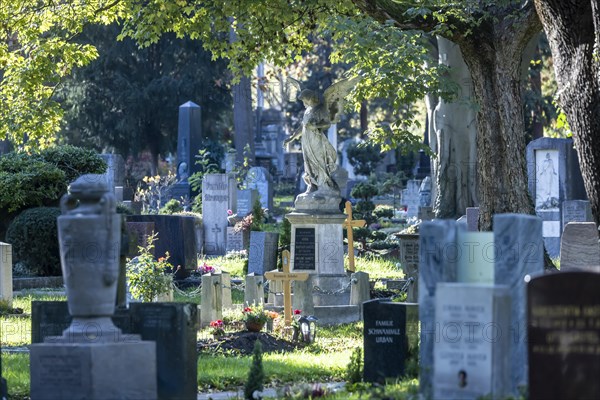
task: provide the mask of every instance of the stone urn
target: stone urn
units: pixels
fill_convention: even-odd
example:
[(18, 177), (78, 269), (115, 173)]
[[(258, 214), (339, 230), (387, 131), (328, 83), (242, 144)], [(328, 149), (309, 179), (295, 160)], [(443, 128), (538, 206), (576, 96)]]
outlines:
[(114, 195), (110, 192), (102, 175), (87, 174), (80, 177), (69, 186), (69, 192), (61, 198), (61, 216), (57, 218), (62, 272), (66, 287), (69, 312), (73, 318), (71, 326), (65, 330), (63, 336), (69, 335), (89, 340), (110, 333), (118, 332), (110, 317), (114, 314), (118, 278), (121, 232), (121, 217), (116, 212), (116, 203)]

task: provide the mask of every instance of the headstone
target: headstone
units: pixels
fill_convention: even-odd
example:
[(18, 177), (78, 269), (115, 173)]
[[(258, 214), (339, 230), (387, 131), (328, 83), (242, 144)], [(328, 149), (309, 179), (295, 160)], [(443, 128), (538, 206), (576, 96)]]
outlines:
[(569, 222), (592, 222), (593, 220), (591, 209), (590, 202), (586, 200), (567, 200), (562, 203), (562, 230), (563, 232), (566, 226)]
[(123, 186), (125, 182), (125, 163), (123, 157), (119, 154), (100, 154), (100, 157), (105, 161), (107, 165), (107, 169), (103, 176), (108, 186), (109, 190), (114, 192), (116, 186)]
[[(126, 222), (128, 233), (134, 245), (130, 247), (130, 257), (132, 258), (139, 255), (139, 247), (145, 247), (148, 242), (148, 237), (152, 236), (155, 230), (154, 222)], [(156, 255), (154, 247), (151, 254)]]
[(573, 146), (573, 139), (540, 138), (532, 141), (527, 145), (528, 189), (534, 201), (536, 213), (543, 221), (543, 235), (546, 248), (551, 258), (558, 258), (560, 249), (560, 238), (562, 231), (562, 202), (569, 200), (586, 200), (587, 198), (579, 165), (577, 153)]
[(406, 189), (402, 190), (402, 196), (401, 203), (406, 206), (407, 217), (409, 218), (418, 216), (418, 209), (420, 205), (420, 200), (419, 193), (421, 181), (417, 180), (408, 180)]
[(199, 171), (200, 167), (195, 163), (198, 152), (201, 148), (202, 135), (201, 118), (201, 107), (190, 101), (179, 106), (178, 126), (176, 183), (170, 193), (172, 198), (180, 199), (178, 198), (191, 199), (192, 193), (188, 180), (191, 175)]
[(465, 283), (485, 283), (494, 284), (495, 256), (494, 232), (483, 232), (459, 230), (457, 237), (457, 249), (459, 253), (457, 275), (457, 281)]
[(418, 302), (418, 289), (419, 267), (419, 234), (400, 234), (396, 236), (400, 239), (400, 263), (406, 279), (413, 279), (413, 283), (407, 288), (407, 302)]
[(431, 206), (431, 199), (432, 185), (430, 176), (426, 176), (422, 181), (420, 185), (419, 192), (419, 207), (427, 207)]
[(573, 271), (546, 275), (530, 279), (527, 285), (528, 311), (529, 392), (529, 398), (534, 399), (596, 399), (600, 398), (600, 314), (600, 274), (585, 272)]
[(255, 189), (244, 189), (240, 190), (237, 190), (237, 207), (236, 212), (239, 217), (243, 217), (246, 216), (252, 212), (253, 206), (258, 198), (258, 191)]
[(226, 241), (226, 252), (236, 251), (240, 251), (245, 249), (244, 242), (244, 231), (240, 231), (236, 232), (234, 227), (227, 227), (226, 230), (227, 234)]
[(466, 208), (467, 230), (471, 232), (475, 232), (479, 230), (479, 207), (468, 207)]
[(309, 275), (305, 281), (298, 280), (293, 282), (293, 287), (292, 308), (302, 310), (303, 315), (314, 315), (315, 311), (314, 307), (313, 292), (313, 285), (311, 276)]
[(12, 271), (12, 245), (7, 243), (0, 242), (0, 300), (8, 302), (8, 306), (12, 307), (13, 294)]
[(115, 186), (114, 189), (115, 198), (117, 202), (123, 202), (124, 198), (124, 193), (123, 186)]
[(224, 255), (226, 250), (226, 229), (228, 225), (227, 216), (227, 211), (229, 209), (229, 178), (227, 174), (206, 174), (202, 182), (202, 209), (205, 243), (204, 250), (206, 255)]
[(433, 207), (429, 206), (420, 206), (419, 208), (418, 215), (418, 219), (422, 221), (427, 221), (431, 220), (435, 218), (435, 214), (433, 210)]
[(175, 279), (182, 279), (188, 276), (190, 271), (195, 270), (197, 266), (197, 256), (195, 226), (195, 218), (190, 216), (178, 215), (162, 215), (133, 215), (127, 216), (127, 223), (135, 222), (154, 223), (154, 229), (158, 234), (157, 240), (154, 243), (155, 246), (154, 253), (156, 257), (162, 257), (168, 252), (170, 257), (168, 261), (177, 271), (175, 275)]
[(32, 398), (57, 399), (105, 399), (109, 398), (130, 399), (157, 399), (156, 374), (156, 342), (142, 341), (139, 335), (126, 335), (110, 320), (115, 310), (119, 264), (121, 232), (121, 216), (117, 214), (115, 198), (101, 175), (83, 175), (69, 185), (69, 192), (61, 200), (61, 215), (57, 219), (62, 270), (65, 281), (69, 312), (73, 318), (71, 323), (61, 336), (49, 337), (43, 342), (30, 345), (30, 394)]
[(512, 385), (511, 393), (516, 396), (522, 387), (527, 386), (527, 366), (526, 309), (527, 309), (524, 278), (529, 274), (543, 273), (543, 264), (544, 250), (542, 236), (542, 222), (539, 217), (521, 214), (499, 214), (494, 216), (493, 221), (494, 242), (496, 250), (494, 283), (498, 285), (507, 285), (510, 289), (511, 305), (511, 336), (512, 344), (510, 349), (511, 357), (510, 371), (511, 375), (510, 381)]
[(363, 378), (367, 382), (385, 383), (386, 379), (399, 380), (404, 374), (409, 348), (415, 348), (418, 340), (418, 309), (416, 304), (406, 303), (398, 303), (377, 299), (368, 301), (363, 303), (364, 336), (364, 373)]
[(561, 240), (560, 263), (560, 271), (566, 271), (574, 269), (585, 270), (592, 272), (600, 272), (600, 249), (597, 225), (593, 222), (569, 222), (565, 228)]
[(283, 281), (284, 313), (284, 322), (286, 326), (290, 326), (292, 319), (292, 312), (291, 281), (303, 281), (308, 279), (309, 275), (305, 273), (290, 272), (290, 253), (287, 249), (282, 252), (282, 262), (283, 270), (282, 272), (274, 271), (265, 272), (265, 278), (272, 281), (276, 280)]
[(299, 182), (302, 173), (303, 163), (303, 158), (301, 152), (285, 152), (284, 155), (284, 163), (283, 178), (291, 180), (295, 182)]
[(264, 232), (250, 231), (250, 240), (248, 260), (248, 272), (263, 275), (266, 271), (270, 271), (277, 268), (277, 255), (279, 234), (275, 232)]
[(264, 303), (264, 284), (262, 275), (258, 275), (251, 273), (246, 276), (245, 280), (244, 303), (250, 305), (256, 304), (260, 304)]
[(249, 169), (246, 179), (246, 187), (249, 189), (253, 189), (257, 190), (262, 207), (271, 210), (273, 209), (273, 182), (270, 174), (265, 167), (253, 167)]
[(298, 270), (316, 270), (316, 232), (315, 228), (296, 228), (294, 238), (295, 240), (294, 269)]
[(420, 335), (419, 360), (420, 369), (419, 380), (420, 392), (427, 398), (432, 398), (433, 376), (433, 359), (434, 343), (439, 340), (439, 331), (436, 327), (435, 316), (435, 300), (437, 284), (441, 282), (455, 282), (457, 278), (458, 251), (456, 244), (457, 228), (458, 222), (450, 220), (435, 220), (424, 222), (420, 226), (418, 296), (419, 294), (419, 316), (421, 327)]
[(362, 271), (352, 273), (351, 278), (351, 284), (350, 305), (356, 305), (360, 306), (366, 301), (370, 300), (370, 291), (369, 274)]
[(434, 344), (434, 399), (474, 399), (486, 396), (499, 399), (504, 398), (510, 391), (509, 355), (510, 337), (508, 333), (510, 324), (510, 299), (508, 287), (482, 284), (448, 283), (438, 283), (436, 293), (435, 319), (440, 333), (440, 340)]
[(229, 272), (221, 270), (220, 274), (221, 274), (222, 301), (222, 309), (232, 309), (232, 294), (231, 277)]
[(211, 273), (202, 275), (201, 280), (202, 281), (201, 288), (201, 304), (200, 327), (202, 328), (210, 325), (211, 320), (212, 321), (218, 320), (222, 318), (223, 303), (223, 296), (221, 274), (209, 274)]
[[(196, 337), (198, 326), (197, 305), (188, 303), (131, 303), (130, 308), (134, 332), (140, 334), (143, 340), (157, 342), (156, 351), (158, 399), (171, 400), (197, 399), (197, 366)], [(137, 367), (146, 367), (142, 365)]]

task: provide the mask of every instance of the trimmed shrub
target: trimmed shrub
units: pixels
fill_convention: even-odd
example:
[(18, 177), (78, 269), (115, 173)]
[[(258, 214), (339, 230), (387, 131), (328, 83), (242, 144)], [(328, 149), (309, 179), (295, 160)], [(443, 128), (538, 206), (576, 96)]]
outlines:
[(384, 205), (377, 205), (374, 210), (373, 213), (378, 219), (385, 218), (393, 218), (394, 216), (394, 209), (392, 206)]
[(178, 213), (184, 211), (184, 209), (180, 201), (179, 201), (175, 199), (171, 199), (159, 210), (159, 214), (165, 214), (170, 215)]
[(14, 263), (20, 262), (29, 270), (37, 276), (60, 276), (61, 272), (57, 226), (57, 218), (61, 213), (59, 208), (51, 207), (35, 207), (24, 211), (15, 218), (9, 227), (6, 236), (6, 241), (12, 245)]
[(86, 174), (102, 174), (106, 172), (107, 168), (107, 164), (95, 151), (70, 145), (62, 145), (48, 148), (40, 151), (39, 156), (45, 161), (54, 165), (65, 172), (66, 182), (70, 183), (80, 176)]

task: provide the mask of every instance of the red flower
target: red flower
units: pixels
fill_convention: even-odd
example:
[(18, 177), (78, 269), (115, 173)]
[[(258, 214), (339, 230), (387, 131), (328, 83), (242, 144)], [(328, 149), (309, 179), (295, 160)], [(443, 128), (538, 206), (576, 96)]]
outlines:
[(297, 315), (301, 314), (301, 310), (297, 309), (295, 309), (294, 311), (293, 309), (293, 314), (296, 315)]
[(252, 312), (252, 309), (249, 307), (245, 307), (243, 311), (244, 313), (248, 312)]

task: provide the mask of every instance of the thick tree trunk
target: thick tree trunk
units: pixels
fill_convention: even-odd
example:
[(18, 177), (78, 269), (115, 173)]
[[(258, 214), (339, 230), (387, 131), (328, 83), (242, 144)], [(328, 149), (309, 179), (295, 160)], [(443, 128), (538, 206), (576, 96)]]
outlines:
[(477, 137), (479, 198), (480, 204), (480, 230), (491, 230), (493, 214), (509, 212), (517, 213), (534, 214), (534, 209), (528, 191), (525, 154), (526, 148), (522, 101), (521, 96), (520, 62), (526, 43), (519, 43), (507, 39), (486, 41), (485, 37), (479, 36), (477, 40), (466, 41), (461, 44), (464, 59), (470, 70), (475, 94), (479, 106), (477, 117), (478, 133)]
[(555, 73), (558, 86), (559, 102), (567, 117), (572, 133), (577, 152), (587, 194), (590, 201), (595, 223), (600, 225), (600, 67), (597, 56), (600, 49), (600, 14), (597, 1), (592, 0), (573, 2), (561, 0), (535, 0), (535, 5), (547, 35), (553, 58)]

